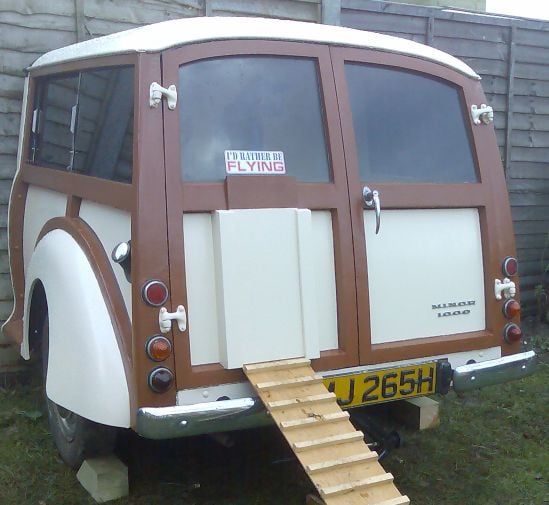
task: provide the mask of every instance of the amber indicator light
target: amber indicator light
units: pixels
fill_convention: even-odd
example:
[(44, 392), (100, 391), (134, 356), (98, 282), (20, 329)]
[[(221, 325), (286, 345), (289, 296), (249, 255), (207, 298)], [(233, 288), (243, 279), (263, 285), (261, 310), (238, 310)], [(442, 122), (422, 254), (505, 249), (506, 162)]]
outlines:
[(509, 256), (504, 259), (504, 260), (502, 264), (502, 271), (503, 275), (508, 276), (513, 276), (517, 274), (518, 270), (518, 262), (516, 258)]
[(170, 341), (165, 337), (160, 335), (156, 335), (149, 339), (146, 345), (146, 351), (149, 358), (155, 361), (163, 361), (169, 357), (172, 351), (172, 345)]
[(149, 305), (157, 307), (163, 305), (167, 301), (168, 297), (168, 290), (165, 284), (158, 280), (151, 280), (144, 284), (142, 291), (142, 295), (145, 302)]
[(149, 375), (148, 382), (150, 387), (154, 392), (159, 393), (163, 393), (169, 390), (173, 383), (174, 377), (172, 372), (167, 368), (161, 367), (153, 370)]
[(511, 319), (520, 314), (521, 308), (520, 303), (514, 299), (510, 299), (505, 301), (505, 303), (502, 309), (503, 313), (506, 318)]
[(514, 343), (520, 340), (522, 336), (522, 331), (519, 326), (513, 323), (508, 323), (504, 329), (504, 337), (506, 342), (510, 344)]

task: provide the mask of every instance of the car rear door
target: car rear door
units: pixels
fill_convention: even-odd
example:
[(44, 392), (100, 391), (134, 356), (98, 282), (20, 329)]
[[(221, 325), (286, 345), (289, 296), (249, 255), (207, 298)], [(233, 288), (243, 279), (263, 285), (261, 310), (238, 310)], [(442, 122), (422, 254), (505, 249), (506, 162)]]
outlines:
[(241, 380), (239, 361), (262, 361), (301, 354), (300, 348), (293, 349), (295, 334), (305, 334), (306, 354), (319, 358), (317, 366), (324, 369), (358, 365), (358, 344), (355, 276), (348, 191), (338, 109), (328, 46), (285, 42), (249, 41), (223, 41), (192, 45), (163, 52), (163, 86), (175, 84), (179, 93), (176, 111), (164, 107), (167, 207), (172, 304), (185, 306), (188, 313), (188, 331), (174, 331), (178, 389)]
[[(513, 254), (514, 246), (508, 201), (492, 126), (473, 124), (470, 113), (471, 104), (487, 103), (479, 83), (444, 66), (405, 56), (353, 49), (333, 48), (332, 55), (341, 115), (348, 176), (356, 272), (361, 364), (437, 355), (502, 345), (500, 331), (505, 321), (493, 293), (494, 278), (501, 277), (500, 262), (507, 255)], [(375, 206), (380, 214), (378, 227)]]

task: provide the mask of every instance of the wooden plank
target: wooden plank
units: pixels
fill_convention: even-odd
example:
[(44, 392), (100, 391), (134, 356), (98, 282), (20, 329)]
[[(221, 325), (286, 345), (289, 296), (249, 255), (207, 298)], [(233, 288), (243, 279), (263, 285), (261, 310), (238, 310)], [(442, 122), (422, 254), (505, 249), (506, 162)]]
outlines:
[(377, 460), (378, 456), (377, 452), (371, 451), (340, 458), (307, 465), (306, 469), (308, 473), (313, 474), (325, 471), (330, 470), (336, 467), (340, 468), (359, 463), (363, 463), (368, 461)]
[(507, 45), (509, 37), (509, 31), (507, 27), (496, 26), (485, 22), (481, 25), (465, 22), (444, 19), (437, 15), (434, 33), (434, 37), (446, 37), (450, 39), (462, 39), (477, 40), (481, 39), (487, 42), (502, 43)]
[[(316, 375), (310, 366), (300, 363), (298, 367), (287, 368), (287, 363), (275, 362), (270, 368), (263, 364), (259, 364), (259, 370), (252, 365), (245, 368), (257, 369), (248, 375), (250, 382), (263, 401), (280, 430), (294, 451), (299, 461), (310, 477), (317, 490), (334, 488), (334, 486), (346, 486), (345, 491), (326, 498), (325, 505), (373, 505), (401, 496), (391, 479), (379, 483), (366, 494), (354, 490), (368, 479), (370, 483), (383, 479), (386, 473), (377, 460), (377, 454), (371, 451), (364, 442), (362, 433), (358, 432), (350, 422), (347, 413), (342, 412), (336, 401), (335, 395), (313, 394), (320, 390), (327, 391), (323, 384), (302, 385), (297, 388), (291, 384), (279, 390), (271, 391), (258, 389), (257, 384), (263, 382), (279, 382), (308, 375), (312, 377)], [(320, 397), (323, 403), (313, 402), (303, 407), (299, 404), (295, 394)], [(271, 409), (273, 396), (298, 408)], [(334, 421), (310, 423), (309, 416)], [(310, 467), (314, 472), (307, 472)], [(329, 401), (324, 401), (327, 395)]]
[(248, 374), (256, 372), (263, 372), (277, 370), (286, 370), (300, 367), (305, 366), (310, 364), (310, 360), (303, 358), (294, 358), (296, 359), (291, 359), (279, 361), (253, 364), (245, 364), (242, 369)]
[(297, 398), (293, 398), (286, 400), (280, 400), (269, 402), (267, 402), (267, 406), (272, 410), (276, 410), (281, 409), (314, 403), (330, 402), (334, 400), (337, 396), (333, 393), (327, 393), (325, 394), (314, 395)]
[(508, 51), (508, 55), (507, 55), (509, 63), (508, 78), (507, 101), (506, 106), (507, 110), (505, 138), (504, 172), (507, 180), (509, 176), (508, 172), (511, 164), (512, 136), (513, 127), (512, 124), (513, 111), (514, 90), (515, 68), (515, 49), (516, 27), (512, 26), (510, 33)]
[(287, 430), (290, 430), (296, 428), (300, 428), (308, 425), (321, 424), (340, 421), (340, 420), (349, 418), (349, 413), (341, 411), (327, 414), (313, 415), (309, 417), (296, 419), (285, 421), (281, 421), (279, 424), (280, 428)]
[(351, 431), (353, 432), (348, 432), (321, 438), (296, 442), (292, 443), (292, 448), (297, 452), (315, 449), (319, 447), (332, 446), (355, 441), (363, 441), (364, 436), (362, 432), (358, 431)]
[(393, 476), (389, 473), (385, 473), (387, 474), (367, 478), (361, 480), (337, 485), (325, 488), (319, 490), (322, 497), (325, 498), (342, 494), (347, 493), (353, 490), (358, 490), (393, 481)]
[(260, 390), (270, 390), (284, 388), (290, 386), (296, 386), (312, 384), (318, 384), (323, 382), (323, 378), (318, 376), (306, 376), (304, 377), (297, 377), (283, 380), (257, 383), (256, 387)]

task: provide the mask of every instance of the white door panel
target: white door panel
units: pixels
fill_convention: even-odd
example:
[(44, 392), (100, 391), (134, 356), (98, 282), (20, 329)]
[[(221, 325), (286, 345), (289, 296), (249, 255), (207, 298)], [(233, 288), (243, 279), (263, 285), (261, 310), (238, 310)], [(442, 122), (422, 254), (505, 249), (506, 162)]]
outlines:
[(364, 221), (368, 267), (371, 329), (371, 343), (376, 344), (483, 330), (485, 326), (484, 281), (479, 215), (477, 209), (427, 209), (383, 210), (379, 235), (375, 235), (375, 216), (373, 211), (364, 211)]

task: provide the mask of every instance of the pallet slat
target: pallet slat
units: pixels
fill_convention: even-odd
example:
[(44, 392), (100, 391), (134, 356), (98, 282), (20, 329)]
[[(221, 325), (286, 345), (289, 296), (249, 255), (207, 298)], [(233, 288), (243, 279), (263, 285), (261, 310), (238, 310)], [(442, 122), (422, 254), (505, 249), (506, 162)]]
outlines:
[(335, 445), (352, 441), (363, 441), (364, 434), (359, 431), (353, 431), (311, 440), (296, 442), (292, 444), (293, 449), (297, 452), (328, 446)]
[(323, 498), (334, 496), (349, 492), (354, 490), (358, 490), (394, 481), (391, 473), (387, 473), (382, 475), (378, 475), (357, 481), (353, 481), (325, 488), (320, 488), (320, 493)]
[(341, 411), (327, 414), (313, 415), (309, 417), (286, 421), (282, 421), (279, 423), (279, 427), (285, 430), (289, 430), (313, 425), (324, 424), (340, 421), (340, 420), (349, 418), (349, 413)]
[(372, 451), (370, 452), (362, 453), (350, 456), (340, 458), (307, 465), (306, 469), (308, 473), (313, 474), (337, 468), (341, 468), (343, 467), (374, 460), (377, 460), (378, 456), (376, 452)]

